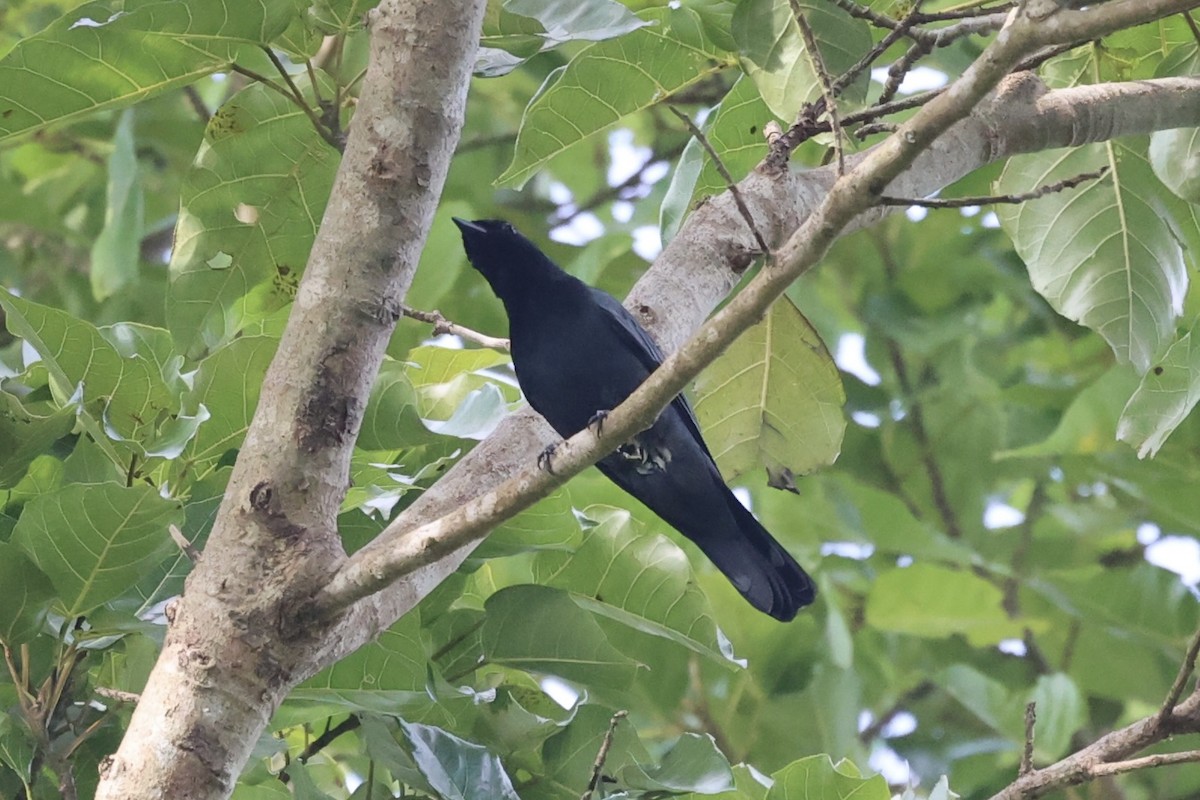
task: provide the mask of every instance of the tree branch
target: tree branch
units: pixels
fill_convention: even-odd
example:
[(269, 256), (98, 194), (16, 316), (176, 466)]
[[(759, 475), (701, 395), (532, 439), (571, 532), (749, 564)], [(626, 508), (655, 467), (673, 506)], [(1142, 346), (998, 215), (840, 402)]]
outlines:
[[(378, 622), (391, 619), (426, 593), (465, 557), (464, 549), (502, 520), (524, 508), (640, 430), (787, 287), (818, 260), (846, 228), (874, 223), (887, 209), (869, 210), (886, 188), (898, 194), (922, 194), (916, 187), (926, 182), (943, 184), (989, 161), (1010, 154), (1105, 139), (1121, 134), (1191, 124), (1200, 119), (1200, 80), (1175, 79), (1047, 93), (1039, 81), (1027, 75), (936, 148), (933, 142), (968, 114), (1026, 55), (1058, 42), (1046, 32), (1059, 29), (1072, 39), (1098, 36), (1131, 23), (1127, 12), (1112, 22), (1107, 5), (1072, 14), (1071, 25), (1063, 28), (1019, 17), (956, 82), (920, 110), (894, 135), (847, 165), (851, 169), (841, 181), (828, 169), (774, 178), (753, 174), (739, 186), (760, 228), (769, 235), (797, 230), (777, 253), (776, 267), (760, 273), (607, 418), (602, 437), (584, 429), (556, 452), (555, 475), (542, 474), (533, 464), (533, 453), (552, 438), (544, 424), (522, 415), (492, 435), (504, 448), (480, 445), (449, 474), (457, 476), (440, 495), (429, 492), (342, 566), (305, 612), (322, 616), (340, 611), (417, 569), (442, 562), (378, 604), (363, 607), (359, 612)], [(707, 311), (730, 289), (734, 251), (744, 252), (754, 244), (727, 194), (698, 210), (638, 287), (626, 302), (668, 350), (678, 346)], [(1154, 0), (1146, 3), (1136, 21), (1149, 21), (1199, 4), (1200, 0)], [(661, 276), (667, 265), (689, 276), (693, 298), (705, 298), (689, 308), (676, 283)], [(1122, 126), (1101, 127), (1094, 118), (1098, 114), (1121, 115)], [(1158, 101), (1145, 106), (1147, 117), (1131, 111), (1154, 93)], [(512, 445), (519, 428), (526, 429), (526, 449)], [(682, 312), (669, 318), (654, 311), (672, 304)], [(914, 162), (920, 166), (894, 185), (889, 185)], [(1093, 108), (1063, 106), (1087, 98)], [(814, 208), (823, 190), (829, 191), (820, 207)], [(1084, 116), (1090, 125), (1068, 118)], [(481, 486), (497, 487), (480, 494)], [(1112, 106), (1118, 96), (1123, 108)]]

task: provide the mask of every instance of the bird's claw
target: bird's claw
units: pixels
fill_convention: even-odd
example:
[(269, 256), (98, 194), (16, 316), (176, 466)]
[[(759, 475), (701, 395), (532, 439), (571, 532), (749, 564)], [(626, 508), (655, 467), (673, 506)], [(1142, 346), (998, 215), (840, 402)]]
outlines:
[(539, 468), (553, 475), (554, 471), (552, 465), (552, 458), (554, 453), (560, 444), (556, 442), (546, 446), (537, 457), (537, 464)]
[(596, 436), (600, 436), (602, 432), (604, 422), (610, 413), (610, 410), (597, 410), (588, 421), (587, 426)]

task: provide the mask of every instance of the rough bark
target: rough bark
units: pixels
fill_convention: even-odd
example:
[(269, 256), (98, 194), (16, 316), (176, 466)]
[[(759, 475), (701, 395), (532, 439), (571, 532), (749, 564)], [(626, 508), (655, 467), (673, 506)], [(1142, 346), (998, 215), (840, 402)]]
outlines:
[(205, 551), (189, 577), (184, 594), (169, 611), (166, 641), (118, 752), (104, 762), (97, 797), (106, 800), (221, 798), (229, 796), (257, 738), (289, 689), (325, 661), (323, 644), (337, 638), (333, 624), (283, 635), (280, 623), (297, 599), (323, 583), (345, 557), (336, 531), (336, 514), (346, 488), (349, 460), (368, 393), (416, 266), (460, 132), (484, 5), (483, 0), (386, 0), (371, 15), (371, 61), (341, 167), (280, 348), (265, 379), (262, 398), (242, 448)]

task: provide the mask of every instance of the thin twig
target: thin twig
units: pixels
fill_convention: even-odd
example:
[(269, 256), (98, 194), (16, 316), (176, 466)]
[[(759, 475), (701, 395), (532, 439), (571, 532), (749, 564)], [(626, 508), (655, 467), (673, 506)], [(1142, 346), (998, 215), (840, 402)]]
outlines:
[(1200, 28), (1192, 17), (1189, 11), (1182, 14), (1184, 18), (1197, 43), (1200, 44)]
[(897, 93), (904, 79), (915, 65), (918, 60), (929, 53), (929, 48), (919, 41), (910, 46), (903, 56), (891, 65), (888, 70), (888, 77), (885, 83), (878, 102), (881, 105), (891, 101)]
[(187, 539), (179, 528), (174, 523), (168, 526), (169, 533), (172, 539), (184, 554), (194, 563), (198, 561), (201, 555), (199, 550)]
[(668, 104), (667, 108), (685, 124), (691, 134), (701, 145), (706, 152), (724, 181), (730, 193), (738, 210), (750, 229), (762, 253), (767, 257), (771, 258), (771, 250), (759, 229), (736, 183), (721, 159), (703, 132), (695, 124), (688, 115)]
[(211, 113), (208, 108), (207, 105), (194, 85), (188, 85), (182, 89), (185, 97), (201, 122), (207, 123), (211, 117)]
[(98, 686), (93, 689), (97, 695), (124, 703), (135, 704), (139, 702), (140, 698), (140, 694), (110, 688), (101, 686)]
[(839, 118), (835, 93), (832, 87), (833, 82), (817, 43), (816, 37), (798, 0), (789, 0), (806, 48), (807, 54), (818, 77), (818, 82), (821, 87), (834, 139), (834, 148), (839, 177), (845, 174), (845, 159), (843, 145), (845, 135)]
[(1138, 758), (1092, 765), (1088, 770), (1089, 776), (1094, 778), (1121, 774), (1147, 768), (1186, 763), (1192, 763), (1200, 761), (1200, 750), (1178, 752), (1152, 755)]
[(1171, 716), (1181, 697), (1188, 681), (1194, 672), (1197, 659), (1200, 654), (1200, 629), (1193, 636), (1190, 642), (1183, 661), (1170, 690), (1167, 695), (1159, 711), (1158, 716), (1160, 723), (1165, 721)]
[(305, 763), (313, 756), (343, 734), (355, 730), (361, 726), (361, 721), (359, 717), (352, 714), (336, 726), (329, 727), (319, 736), (311, 741), (299, 755), (298, 759), (301, 763)]
[(1025, 741), (1017, 776), (1022, 777), (1034, 772), (1033, 764), (1034, 744), (1036, 717), (1036, 702), (1031, 701), (1026, 705), (1024, 718), (1025, 730)]
[[(340, 151), (344, 150), (344, 143), (340, 142), (334, 133), (320, 118), (315, 110), (305, 99), (302, 93), (272, 48), (264, 45), (262, 48), (284, 80), (290, 90), (295, 103), (309, 119), (320, 136), (328, 143)], [(313, 85), (315, 93), (315, 82)]]
[(934, 209), (946, 209), (972, 207), (994, 204), (1017, 204), (1075, 187), (1085, 182), (1100, 179), (1109, 171), (1109, 167), (1105, 166), (1097, 170), (1081, 174), (1050, 184), (1044, 185), (1028, 192), (1006, 195), (968, 197), (947, 199), (922, 199), (882, 196), (879, 201), (880, 205), (905, 207), (916, 206)]
[(485, 347), (502, 350), (509, 350), (509, 340), (490, 336), (470, 329), (448, 320), (438, 311), (424, 311), (401, 305), (401, 311), (404, 316), (434, 325), (434, 335), (451, 334), (475, 342)]
[(592, 773), (585, 792), (581, 796), (580, 800), (590, 800), (600, 782), (602, 770), (612, 744), (619, 721), (627, 716), (627, 711), (621, 710), (612, 715), (609, 726), (602, 742), (593, 765)]

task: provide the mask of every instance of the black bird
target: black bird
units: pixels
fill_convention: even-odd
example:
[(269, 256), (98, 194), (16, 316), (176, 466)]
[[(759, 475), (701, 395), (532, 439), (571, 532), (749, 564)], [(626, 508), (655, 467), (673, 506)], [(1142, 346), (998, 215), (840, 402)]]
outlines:
[[(664, 355), (649, 335), (615, 298), (567, 274), (505, 220), (468, 221), (456, 218), (470, 263), (484, 276), (505, 307), (510, 323), (511, 354), (519, 383), (529, 403), (564, 439), (601, 420), (607, 411), (617, 406), (661, 364)], [(727, 488), (703, 439), (689, 402), (679, 394), (650, 428), (597, 463), (601, 472), (697, 545), (754, 607), (786, 622), (815, 598), (814, 582)]]

